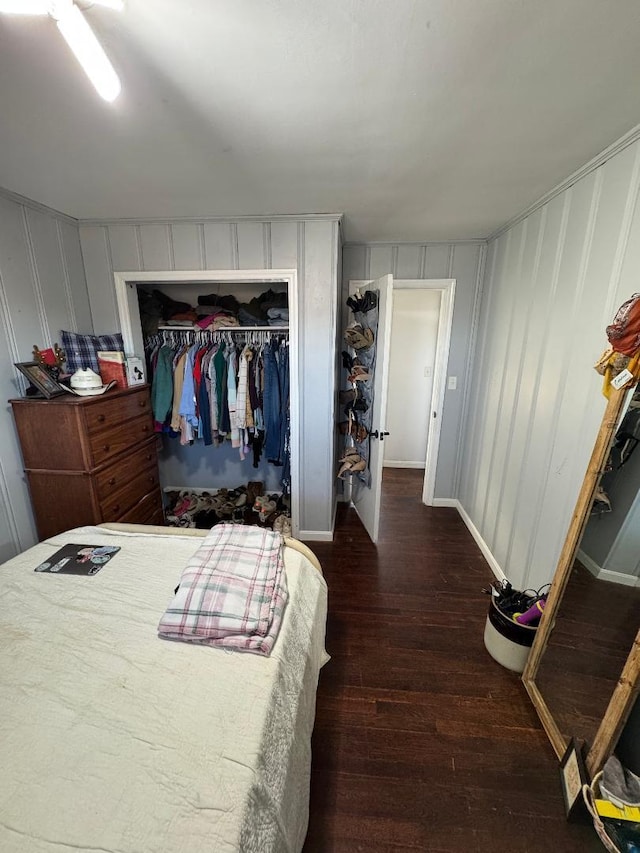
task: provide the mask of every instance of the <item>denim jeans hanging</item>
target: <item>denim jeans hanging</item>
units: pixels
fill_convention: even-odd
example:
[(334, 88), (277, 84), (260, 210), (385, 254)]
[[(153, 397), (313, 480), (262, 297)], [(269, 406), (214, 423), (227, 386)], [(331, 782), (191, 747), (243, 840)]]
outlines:
[(264, 412), (265, 438), (264, 453), (268, 461), (276, 465), (283, 465), (280, 456), (282, 420), (282, 406), (279, 371), (277, 358), (279, 345), (275, 340), (263, 348), (264, 380), (263, 408)]
[(285, 448), (288, 423), (287, 413), (289, 406), (289, 348), (287, 343), (283, 343), (279, 347), (277, 356), (280, 394), (281, 413), (280, 424), (279, 458), (284, 464), (285, 458)]

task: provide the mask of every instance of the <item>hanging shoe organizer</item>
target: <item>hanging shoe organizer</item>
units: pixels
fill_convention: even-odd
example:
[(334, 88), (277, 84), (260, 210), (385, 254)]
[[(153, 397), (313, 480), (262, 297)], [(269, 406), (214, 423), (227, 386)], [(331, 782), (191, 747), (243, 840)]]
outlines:
[(344, 340), (350, 350), (342, 352), (343, 366), (348, 386), (340, 394), (340, 404), (346, 420), (340, 420), (338, 427), (341, 434), (345, 436), (345, 449), (339, 461), (338, 477), (356, 476), (366, 485), (370, 485), (369, 456), (369, 436), (371, 431), (378, 319), (378, 291), (366, 290), (363, 295), (358, 292), (346, 301), (352, 313), (353, 320), (344, 332)]

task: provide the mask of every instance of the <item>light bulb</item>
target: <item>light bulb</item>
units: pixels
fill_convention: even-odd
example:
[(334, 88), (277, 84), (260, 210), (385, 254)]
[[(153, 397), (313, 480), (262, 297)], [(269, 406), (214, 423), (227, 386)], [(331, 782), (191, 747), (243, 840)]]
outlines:
[(117, 11), (124, 11), (124, 0), (92, 0), (93, 5), (97, 5), (101, 6)]
[(71, 3), (60, 3), (58, 7), (59, 12), (51, 14), (57, 18), (56, 22), (60, 31), (101, 97), (108, 101), (113, 101), (121, 91), (121, 84), (115, 71), (98, 40), (78, 8)]
[(0, 13), (34, 15), (48, 15), (50, 3), (46, 0), (0, 0)]

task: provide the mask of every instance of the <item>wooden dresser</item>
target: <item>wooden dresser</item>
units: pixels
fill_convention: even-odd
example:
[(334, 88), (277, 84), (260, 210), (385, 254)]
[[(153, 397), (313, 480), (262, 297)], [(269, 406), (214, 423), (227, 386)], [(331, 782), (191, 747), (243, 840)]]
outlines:
[(48, 400), (24, 398), (11, 400), (31, 495), (33, 509), (39, 536), (43, 539), (73, 527), (110, 521), (157, 524), (163, 524), (162, 498), (159, 482), (157, 453), (150, 402), (149, 385), (113, 390), (101, 396), (79, 397), (68, 394)]

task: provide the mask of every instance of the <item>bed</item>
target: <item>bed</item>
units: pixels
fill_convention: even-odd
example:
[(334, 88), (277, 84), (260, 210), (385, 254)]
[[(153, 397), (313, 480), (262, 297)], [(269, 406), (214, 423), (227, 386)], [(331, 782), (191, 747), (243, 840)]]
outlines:
[[(160, 640), (155, 629), (202, 531), (146, 527), (139, 524), (76, 528), (40, 543), (0, 567), (0, 749), (3, 765), (0, 783), (0, 849), (5, 853), (60, 853), (77, 850), (104, 853), (205, 853), (301, 851), (307, 829), (310, 767), (310, 743), (319, 670), (325, 661), (326, 586), (315, 556), (301, 543), (287, 539), (284, 553), (289, 599), (279, 636), (270, 657)], [(33, 569), (67, 543), (118, 545), (122, 550), (94, 577), (40, 574)]]

